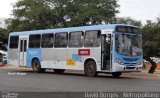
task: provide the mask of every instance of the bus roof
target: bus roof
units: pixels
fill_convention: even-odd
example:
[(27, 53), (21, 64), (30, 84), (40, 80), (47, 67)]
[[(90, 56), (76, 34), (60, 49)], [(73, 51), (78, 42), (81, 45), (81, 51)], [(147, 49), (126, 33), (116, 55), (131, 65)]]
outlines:
[(10, 36), (19, 35), (24, 35), (35, 34), (48, 33), (52, 33), (65, 32), (69, 32), (80, 31), (85, 30), (83, 31), (90, 30), (96, 30), (107, 29), (111, 29), (115, 30), (116, 26), (130, 26), (138, 28), (135, 26), (123, 24), (109, 24), (107, 25), (98, 25), (88, 26), (74, 27), (63, 28), (51, 29), (38, 30), (28, 31), (14, 32), (10, 33)]

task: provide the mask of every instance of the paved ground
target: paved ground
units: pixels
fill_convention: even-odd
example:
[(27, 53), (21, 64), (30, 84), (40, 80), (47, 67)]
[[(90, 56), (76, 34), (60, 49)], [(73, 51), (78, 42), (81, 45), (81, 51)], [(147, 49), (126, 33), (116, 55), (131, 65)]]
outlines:
[(86, 77), (82, 72), (76, 71), (67, 71), (63, 74), (62, 75), (58, 74), (56, 74), (52, 71), (48, 71), (45, 73), (33, 73), (31, 69), (18, 68), (8, 67), (1, 67), (0, 70), (0, 91), (5, 91), (24, 92), (81, 92), (98, 91), (102, 91), (106, 92), (113, 91), (121, 91), (119, 92), (126, 91), (133, 91), (131, 92), (138, 91), (160, 91), (160, 75), (159, 71), (152, 75), (153, 74), (148, 74), (146, 70), (140, 73), (132, 73), (126, 74), (128, 73), (123, 74), (121, 78), (115, 79), (117, 78), (112, 78), (112, 76), (107, 74), (100, 74), (96, 77)]

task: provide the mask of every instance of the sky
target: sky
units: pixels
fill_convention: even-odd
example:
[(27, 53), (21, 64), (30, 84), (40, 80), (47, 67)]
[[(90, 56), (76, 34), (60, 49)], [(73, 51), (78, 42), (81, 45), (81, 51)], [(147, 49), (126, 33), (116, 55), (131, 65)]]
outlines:
[[(120, 6), (120, 8), (118, 8), (120, 12), (120, 13), (116, 15), (119, 17), (130, 17), (134, 19), (142, 21), (142, 23), (145, 23), (146, 20), (150, 20), (155, 21), (157, 17), (160, 17), (160, 0), (119, 0), (118, 3)], [(11, 17), (11, 12), (13, 8), (12, 9), (12, 4), (18, 0), (0, 0), (0, 18), (7, 18)]]
[(160, 0), (119, 0), (118, 4), (120, 5), (120, 9), (119, 7), (120, 13), (116, 16), (123, 17), (130, 17), (134, 19), (142, 21), (143, 24), (144, 22), (145, 24), (146, 20), (150, 20), (155, 21), (159, 16), (160, 18)]
[(0, 0), (0, 18), (8, 18), (12, 16), (10, 15), (12, 10), (13, 9), (12, 4), (18, 0)]

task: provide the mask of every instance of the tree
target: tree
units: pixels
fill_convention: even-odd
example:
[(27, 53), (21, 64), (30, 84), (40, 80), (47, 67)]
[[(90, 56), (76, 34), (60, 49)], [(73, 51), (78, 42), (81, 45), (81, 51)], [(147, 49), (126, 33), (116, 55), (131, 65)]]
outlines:
[(12, 19), (8, 19), (8, 29), (11, 31), (16, 31), (40, 29), (44, 29), (61, 27), (80, 26), (91, 25), (102, 24), (102, 22), (107, 23), (113, 18), (118, 11), (116, 8), (120, 6), (117, 4), (117, 0), (20, 0), (14, 5), (13, 14), (14, 18)]
[(7, 43), (7, 39), (8, 33), (7, 35), (7, 30), (3, 28), (0, 28), (0, 42)]
[(0, 28), (0, 43), (3, 39), (3, 35), (4, 36), (2, 32), (4, 31), (2, 30), (4, 29)]
[(141, 27), (142, 25), (141, 21), (136, 20), (131, 18), (132, 17), (115, 17), (117, 18), (113, 18), (111, 21), (111, 23), (122, 24), (134, 25), (135, 26)]
[(143, 43), (144, 55), (144, 59), (145, 59), (151, 63), (152, 65), (149, 71), (149, 73), (154, 73), (155, 69), (156, 69), (157, 65), (150, 57), (160, 56), (160, 46), (159, 48), (160, 44), (160, 17), (159, 19), (158, 17), (157, 22), (147, 21), (147, 24), (144, 26), (142, 30), (143, 34)]

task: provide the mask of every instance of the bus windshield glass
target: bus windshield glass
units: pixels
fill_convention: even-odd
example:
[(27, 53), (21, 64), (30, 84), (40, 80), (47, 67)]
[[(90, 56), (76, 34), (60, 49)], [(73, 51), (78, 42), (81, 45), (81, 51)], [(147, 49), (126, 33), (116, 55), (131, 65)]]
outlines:
[(115, 31), (117, 32), (121, 32), (126, 33), (124, 32), (129, 33), (140, 34), (140, 32), (139, 28), (135, 27), (125, 26), (117, 26)]
[(116, 50), (118, 54), (126, 56), (142, 56), (142, 36), (140, 34), (136, 34), (122, 33), (117, 33), (116, 36)]

